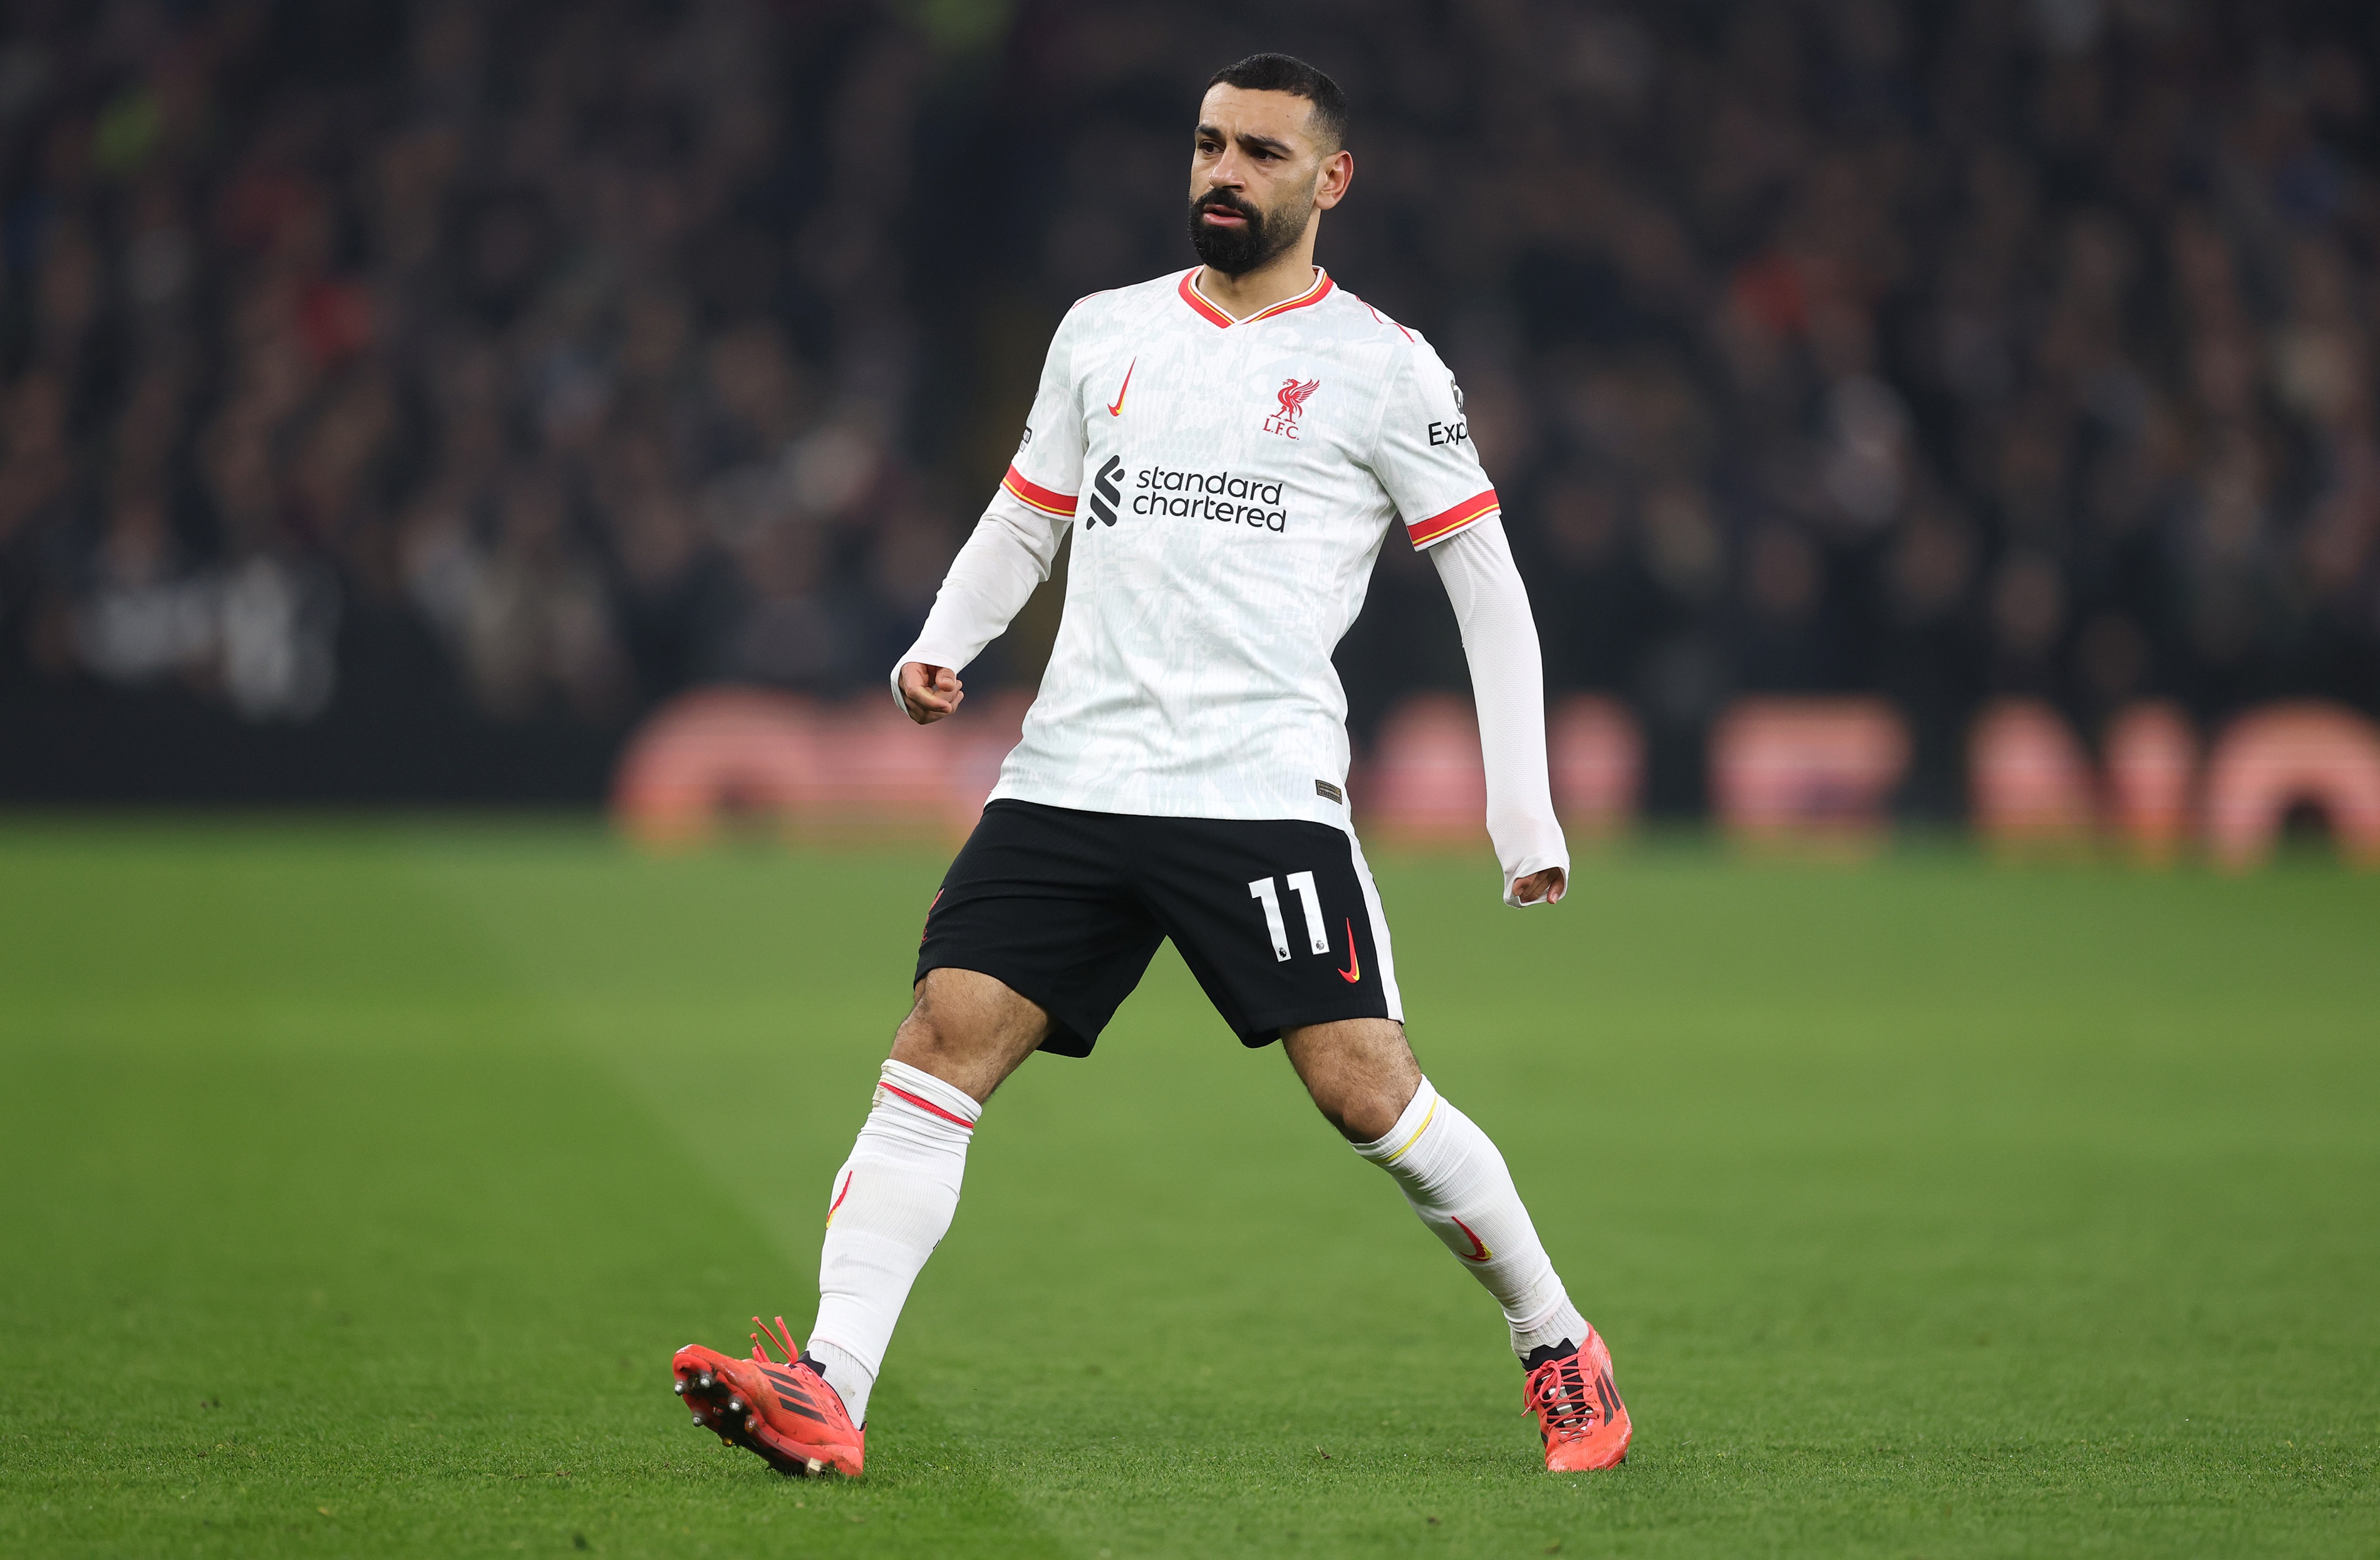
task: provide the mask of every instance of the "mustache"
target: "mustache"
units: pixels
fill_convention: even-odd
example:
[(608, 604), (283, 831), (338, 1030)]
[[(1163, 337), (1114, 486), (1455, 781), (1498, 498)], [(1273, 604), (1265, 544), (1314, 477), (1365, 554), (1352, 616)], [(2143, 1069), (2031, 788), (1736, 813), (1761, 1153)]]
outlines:
[[(1239, 276), (1272, 259), (1296, 236), (1297, 225), (1286, 211), (1266, 212), (1236, 190), (1218, 187), (1199, 193), (1189, 201), (1188, 223), (1190, 242), (1203, 261), (1226, 275)], [(1211, 218), (1227, 212), (1240, 220), (1228, 224)]]

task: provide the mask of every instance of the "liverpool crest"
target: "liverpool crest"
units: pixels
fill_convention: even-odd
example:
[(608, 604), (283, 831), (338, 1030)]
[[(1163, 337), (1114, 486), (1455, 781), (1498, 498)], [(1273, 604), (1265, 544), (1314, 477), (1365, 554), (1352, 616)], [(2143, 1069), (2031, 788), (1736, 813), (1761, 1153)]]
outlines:
[(1264, 431), (1294, 440), (1299, 437), (1298, 425), (1305, 404), (1319, 388), (1319, 379), (1302, 381), (1293, 376), (1284, 381), (1276, 393), (1278, 406), (1276, 412), (1264, 419), (1262, 426)]

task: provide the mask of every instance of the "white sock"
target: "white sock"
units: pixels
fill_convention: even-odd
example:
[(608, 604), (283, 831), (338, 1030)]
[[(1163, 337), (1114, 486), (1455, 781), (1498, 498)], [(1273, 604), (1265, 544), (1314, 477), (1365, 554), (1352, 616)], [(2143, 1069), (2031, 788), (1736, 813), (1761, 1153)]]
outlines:
[(850, 1156), (832, 1181), (827, 1230), (821, 1251), (818, 1315), (807, 1347), (855, 1423), (864, 1423), (868, 1397), (901, 1310), (920, 1270), (949, 1227), (958, 1202), (967, 1146), (981, 1107), (963, 1091), (914, 1067), (887, 1059), (871, 1107)]
[(1563, 1342), (1584, 1343), (1588, 1324), (1571, 1302), (1536, 1232), (1501, 1155), (1485, 1133), (1424, 1080), (1390, 1132), (1371, 1143), (1355, 1145), (1355, 1153), (1384, 1168), (1397, 1180), (1418, 1216), (1498, 1300), (1507, 1320), (1515, 1354), (1525, 1360), (1532, 1350)]

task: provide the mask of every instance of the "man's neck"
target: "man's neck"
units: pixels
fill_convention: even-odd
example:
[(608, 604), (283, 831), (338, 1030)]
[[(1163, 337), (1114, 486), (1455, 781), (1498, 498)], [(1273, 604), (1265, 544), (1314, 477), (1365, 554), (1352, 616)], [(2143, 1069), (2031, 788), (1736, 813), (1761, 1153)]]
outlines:
[(1234, 278), (1205, 265), (1193, 282), (1206, 299), (1236, 320), (1244, 320), (1266, 308), (1303, 294), (1316, 284), (1311, 241), (1297, 245), (1267, 265)]

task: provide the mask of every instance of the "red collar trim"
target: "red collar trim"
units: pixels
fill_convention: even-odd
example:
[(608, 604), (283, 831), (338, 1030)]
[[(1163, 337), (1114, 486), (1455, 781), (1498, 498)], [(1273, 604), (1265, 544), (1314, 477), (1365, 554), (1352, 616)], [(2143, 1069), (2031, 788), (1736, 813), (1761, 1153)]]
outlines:
[(1194, 268), (1183, 274), (1177, 288), (1179, 295), (1189, 307), (1210, 323), (1224, 329), (1230, 328), (1235, 321), (1205, 299), (1194, 285), (1194, 279), (1200, 268)]
[(1304, 294), (1269, 308), (1250, 317), (1246, 322), (1251, 322), (1318, 303), (1334, 289), (1335, 284), (1324, 271), (1318, 265), (1314, 284)]
[(1228, 329), (1237, 323), (1249, 323), (1319, 302), (1334, 289), (1335, 284), (1321, 267), (1317, 266), (1315, 283), (1304, 293), (1263, 309), (1243, 320), (1236, 320), (1207, 300), (1194, 284), (1200, 267), (1184, 272), (1177, 288), (1179, 295), (1193, 310), (1218, 328)]

